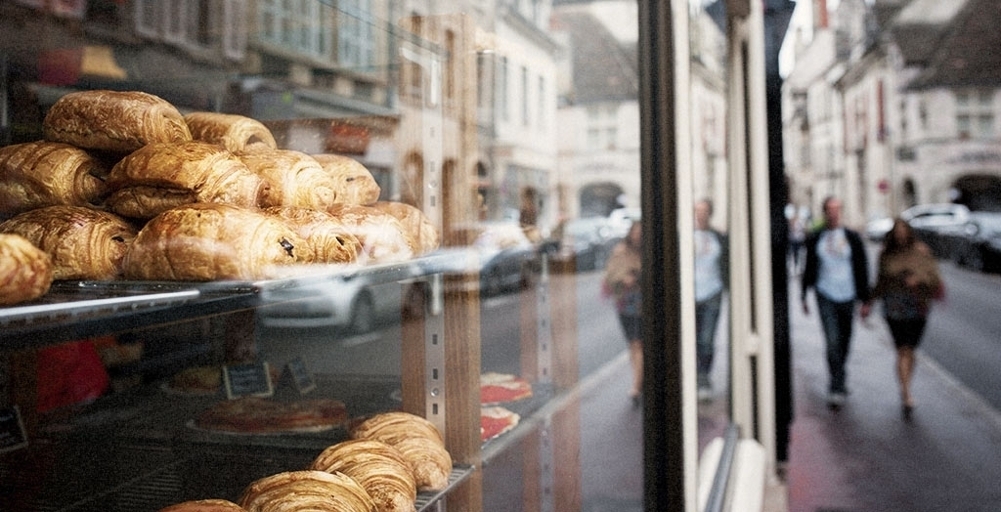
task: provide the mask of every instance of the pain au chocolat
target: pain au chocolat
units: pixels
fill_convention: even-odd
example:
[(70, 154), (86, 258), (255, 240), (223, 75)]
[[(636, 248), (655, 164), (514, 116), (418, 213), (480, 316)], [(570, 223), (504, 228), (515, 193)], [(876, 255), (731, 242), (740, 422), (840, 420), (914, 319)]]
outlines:
[(34, 141), (0, 148), (0, 214), (14, 214), (45, 206), (60, 205), (97, 206), (102, 202), (108, 192), (104, 180), (108, 170), (100, 161), (85, 150), (63, 143), (43, 141)]
[(261, 200), (261, 207), (282, 206), (291, 206), (323, 210), (334, 204), (335, 194), (335, 180), (322, 169), (317, 161), (305, 153), (291, 150), (273, 149), (275, 150), (259, 150), (237, 154), (238, 158), (253, 172), (269, 183), (268, 191)]
[(354, 479), (369, 493), (375, 503), (377, 512), (414, 512), (417, 490), (412, 469), (398, 450), (387, 444), (376, 440), (353, 439), (340, 442), (327, 448), (315, 459), (310, 468), (331, 473), (341, 472)]
[(106, 202), (109, 209), (125, 217), (141, 219), (149, 219), (170, 208), (192, 203), (223, 203), (246, 207), (257, 207), (268, 192), (269, 186), (265, 180), (253, 172), (235, 155), (220, 146), (198, 141), (180, 143), (162, 143), (150, 144), (130, 154), (117, 163), (110, 172), (107, 182), (111, 192)]
[(256, 480), (246, 488), (239, 502), (248, 512), (288, 512), (306, 510), (314, 512), (370, 512), (374, 510), (374, 503), (364, 488), (353, 479), (341, 473), (334, 474), (313, 470), (302, 470), (279, 473)]
[(246, 512), (244, 508), (231, 501), (223, 499), (202, 499), (200, 500), (192, 500), (179, 503), (162, 508), (157, 512)]
[(445, 447), (441, 434), (431, 422), (420, 416), (400, 411), (393, 411), (378, 414), (366, 419), (352, 428), (350, 434), (353, 439), (365, 439), (381, 441), (395, 447), (411, 467), (419, 490), (438, 490), (446, 488), (452, 467), (452, 459)]
[(27, 239), (19, 235), (0, 233), (0, 305), (6, 306), (33, 300), (44, 295), (50, 287), (53, 280), (53, 272), (51, 260), (47, 253), (36, 247)]
[(188, 141), (192, 139), (190, 131), (182, 116), (175, 106), (162, 98), (151, 94), (135, 91), (92, 90), (68, 93), (57, 100), (48, 111), (43, 123), (43, 132), (46, 140), (67, 143), (81, 148), (92, 149), (124, 154), (134, 151), (150, 143)]
[(343, 223), (327, 212), (307, 208), (291, 207), (270, 207), (263, 210), (266, 214), (275, 216), (283, 221), (301, 236), (312, 249), (314, 256), (314, 261), (318, 263), (351, 263), (357, 261), (362, 248), (361, 242)]
[(347, 229), (361, 241), (362, 249), (361, 262), (366, 264), (389, 263), (404, 261), (413, 257), (416, 253), (412, 238), (402, 223), (395, 217), (385, 212), (370, 206), (339, 204), (335, 204), (326, 211), (345, 225)]
[(58, 280), (78, 279), (99, 280), (117, 279), (121, 276), (123, 258), (136, 236), (136, 228), (120, 217), (111, 213), (80, 206), (50, 206), (24, 212), (0, 223), (0, 232), (19, 234), (50, 256), (53, 266), (53, 279)]
[(262, 122), (242, 115), (211, 112), (193, 112), (184, 116), (185, 121), (190, 129), (193, 139), (220, 145), (235, 153), (258, 149), (276, 149), (277, 145), (272, 133)]
[(154, 280), (208, 281), (215, 280), (254, 280), (275, 277), (282, 266), (312, 262), (313, 256), (304, 240), (283, 222), (258, 210), (219, 203), (192, 203), (167, 210), (148, 221), (138, 234), (123, 262), (124, 273), (127, 279)]
[(381, 189), (371, 173), (365, 166), (353, 158), (347, 156), (334, 154), (313, 154), (312, 157), (320, 163), (324, 171), (335, 180), (335, 202), (340, 204), (359, 205), (371, 205), (379, 199)]

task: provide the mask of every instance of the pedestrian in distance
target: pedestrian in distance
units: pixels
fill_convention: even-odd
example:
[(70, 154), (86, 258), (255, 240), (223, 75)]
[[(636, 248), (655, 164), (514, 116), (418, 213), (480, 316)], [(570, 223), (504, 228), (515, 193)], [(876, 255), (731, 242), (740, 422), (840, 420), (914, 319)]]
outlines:
[(626, 339), (632, 374), (632, 382), (629, 395), (634, 407), (639, 407), (643, 378), (643, 365), (641, 276), (642, 264), (642, 230), (640, 221), (633, 221), (626, 237), (615, 246), (607, 262), (603, 282), (603, 290), (613, 297), (621, 326)]
[(713, 203), (707, 199), (702, 199), (694, 204), (694, 219), (695, 223), (694, 240), (695, 253), (694, 258), (695, 270), (694, 274), (696, 333), (697, 379), (698, 396), (700, 400), (707, 400), (712, 398), (712, 384), (710, 376), (715, 350), (715, 335), (719, 321), (723, 295), (728, 283), (728, 248), (726, 235), (710, 226), (710, 221), (713, 211)]
[(933, 300), (943, 297), (944, 289), (937, 261), (927, 245), (917, 239), (910, 225), (898, 217), (885, 237), (878, 261), (876, 282), (871, 299), (862, 306), (860, 313), (864, 319), (869, 316), (873, 300), (882, 300), (883, 313), (897, 353), (896, 366), (903, 416), (906, 421), (911, 418), (914, 404), (910, 389), (910, 385), (915, 365), (915, 350), (919, 345), (925, 329)]
[(845, 403), (848, 391), (846, 384), (846, 363), (849, 356), (856, 302), (867, 303), (870, 299), (867, 257), (861, 236), (857, 232), (842, 226), (842, 202), (834, 196), (825, 198), (822, 205), (823, 225), (807, 237), (805, 266), (801, 281), (801, 300), (804, 313), (809, 315), (808, 292), (813, 288), (826, 345), (826, 357), (829, 371), (828, 406), (836, 411)]

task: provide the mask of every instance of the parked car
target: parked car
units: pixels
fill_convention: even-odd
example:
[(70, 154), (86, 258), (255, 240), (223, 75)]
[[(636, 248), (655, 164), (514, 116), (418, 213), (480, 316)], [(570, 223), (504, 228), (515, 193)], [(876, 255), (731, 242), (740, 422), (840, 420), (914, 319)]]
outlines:
[(949, 251), (944, 241), (944, 233), (949, 233), (962, 228), (969, 219), (970, 211), (966, 206), (952, 203), (939, 203), (918, 205), (907, 209), (901, 213), (901, 218), (907, 222), (914, 230), (917, 237), (926, 243), (937, 257), (946, 258), (950, 256)]
[(867, 222), (865, 230), (865, 234), (867, 239), (873, 242), (882, 242), (885, 238), (886, 234), (891, 230), (894, 222), (893, 218), (885, 217), (876, 217)]
[(585, 217), (569, 220), (563, 225), (559, 243), (560, 249), (564, 254), (573, 255), (577, 272), (583, 271), (603, 269), (612, 250), (621, 237), (617, 236), (610, 220), (605, 217)]
[(266, 305), (258, 309), (258, 323), (264, 327), (275, 328), (306, 328), (325, 327), (339, 329), (352, 333), (370, 332), (380, 326), (400, 321), (402, 309), (419, 303), (420, 298), (411, 296), (421, 290), (410, 286), (405, 282), (419, 271), (415, 263), (406, 263), (359, 269), (332, 276), (321, 276), (312, 281), (305, 279), (296, 286), (263, 287), (261, 294), (262, 302)]
[(641, 218), (641, 208), (619, 208), (609, 212), (608, 219), (612, 229), (611, 236), (614, 238), (624, 238), (628, 233), (629, 229), (633, 222)]
[(480, 293), (484, 296), (490, 296), (527, 287), (533, 280), (540, 267), (539, 247), (532, 243), (522, 228), (517, 222), (506, 220), (481, 222), (470, 226), (457, 228), (452, 235), (459, 239), (471, 240), (468, 247), (445, 248), (432, 254), (431, 262), (436, 268), (425, 270), (448, 273), (478, 272)]
[(977, 271), (996, 272), (1001, 272), (1001, 212), (970, 212), (968, 221), (960, 228), (948, 230), (940, 234), (940, 242), (949, 258), (958, 264)]

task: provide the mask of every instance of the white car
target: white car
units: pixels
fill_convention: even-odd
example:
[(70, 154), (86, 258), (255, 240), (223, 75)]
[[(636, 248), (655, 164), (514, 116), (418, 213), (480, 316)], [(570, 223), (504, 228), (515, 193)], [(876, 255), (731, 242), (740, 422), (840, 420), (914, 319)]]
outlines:
[(421, 293), (420, 288), (410, 285), (406, 279), (415, 277), (418, 271), (416, 265), (407, 263), (369, 268), (361, 268), (356, 271), (318, 276), (314, 279), (306, 279), (294, 286), (264, 286), (260, 295), (264, 305), (258, 309), (258, 321), (261, 326), (272, 328), (307, 328), (326, 327), (344, 330), (353, 333), (368, 332), (383, 324), (399, 322), (402, 309), (420, 303), (420, 298), (413, 295)]

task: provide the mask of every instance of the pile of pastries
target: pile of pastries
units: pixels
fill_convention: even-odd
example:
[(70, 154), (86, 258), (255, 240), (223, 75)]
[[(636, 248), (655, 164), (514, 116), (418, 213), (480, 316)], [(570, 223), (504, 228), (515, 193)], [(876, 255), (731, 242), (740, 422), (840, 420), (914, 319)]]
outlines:
[(166, 507), (159, 512), (276, 512), (294, 510), (381, 512), (413, 512), (418, 491), (441, 490), (447, 486), (453, 463), (437, 428), (423, 417), (407, 413), (394, 411), (375, 415), (354, 426), (350, 431), (350, 438), (323, 450), (307, 468), (273, 474), (250, 483), (236, 502), (215, 498), (187, 501)]
[(65, 94), (50, 108), (43, 122), (44, 140), (0, 147), (0, 242), (0, 306), (31, 300), (45, 294), (52, 280), (255, 280), (277, 277), (291, 265), (322, 263), (383, 263), (401, 261), (437, 249), (440, 234), (419, 209), (406, 203), (379, 201), (380, 189), (368, 169), (355, 159), (341, 155), (312, 155), (280, 148), (266, 125), (245, 116), (207, 112), (182, 113), (166, 100), (144, 92), (84, 91)]

